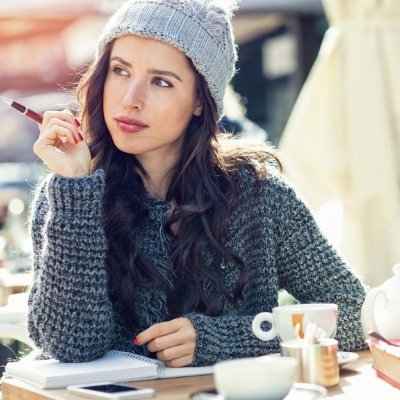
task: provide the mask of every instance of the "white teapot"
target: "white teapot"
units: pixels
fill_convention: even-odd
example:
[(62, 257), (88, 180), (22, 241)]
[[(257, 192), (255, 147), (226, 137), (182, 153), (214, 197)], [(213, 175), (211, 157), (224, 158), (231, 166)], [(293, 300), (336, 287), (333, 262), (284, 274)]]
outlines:
[(400, 264), (395, 264), (392, 269), (394, 276), (386, 281), (380, 286), (372, 289), (368, 292), (361, 310), (361, 322), (365, 337), (368, 338), (368, 332), (373, 330), (379, 333), (388, 339), (400, 339)]

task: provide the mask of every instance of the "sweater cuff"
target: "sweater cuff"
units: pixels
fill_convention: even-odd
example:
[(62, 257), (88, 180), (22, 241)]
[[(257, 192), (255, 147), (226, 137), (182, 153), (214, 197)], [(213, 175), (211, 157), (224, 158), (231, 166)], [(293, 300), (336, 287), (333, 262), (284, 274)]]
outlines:
[(221, 348), (220, 335), (217, 334), (215, 324), (212, 323), (212, 317), (208, 317), (197, 313), (191, 313), (186, 316), (191, 322), (196, 332), (196, 346), (194, 359), (191, 365), (194, 366), (205, 366), (214, 364), (217, 361), (221, 359)]
[(48, 181), (47, 188), (51, 208), (58, 213), (65, 213), (69, 215), (81, 215), (89, 212), (91, 215), (96, 214), (101, 215), (102, 211), (102, 204), (105, 182), (103, 170), (98, 169), (90, 176), (79, 178), (69, 178), (56, 175), (52, 175)]

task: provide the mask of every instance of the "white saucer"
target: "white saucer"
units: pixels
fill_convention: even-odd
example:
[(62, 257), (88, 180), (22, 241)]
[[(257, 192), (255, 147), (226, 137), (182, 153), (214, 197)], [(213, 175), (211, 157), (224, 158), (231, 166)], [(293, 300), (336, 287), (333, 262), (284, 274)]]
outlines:
[(337, 355), (337, 358), (339, 366), (341, 366), (348, 363), (356, 361), (359, 357), (360, 356), (356, 353), (352, 352), (345, 352), (339, 351)]
[[(352, 352), (346, 352), (340, 351), (337, 353), (337, 357), (338, 365), (341, 366), (342, 366), (348, 363), (356, 361), (359, 357), (360, 356), (356, 353)], [(270, 354), (270, 356), (280, 356), (280, 353), (272, 353), (274, 354)]]
[(327, 394), (327, 389), (319, 385), (312, 384), (306, 383), (294, 383), (292, 389), (289, 393), (283, 400), (315, 400), (324, 399)]

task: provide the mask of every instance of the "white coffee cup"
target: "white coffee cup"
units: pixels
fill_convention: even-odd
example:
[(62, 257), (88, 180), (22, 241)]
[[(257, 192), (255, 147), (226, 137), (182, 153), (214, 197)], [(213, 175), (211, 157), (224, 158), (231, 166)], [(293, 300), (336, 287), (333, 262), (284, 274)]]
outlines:
[(226, 400), (280, 400), (286, 397), (299, 374), (298, 359), (290, 357), (281, 357), (259, 356), (261, 357), (246, 358), (221, 361), (215, 364), (214, 369), (214, 380), (215, 386), (219, 394)]
[[(303, 338), (307, 325), (311, 323), (316, 324), (318, 331), (318, 336), (330, 338), (334, 338), (337, 330), (338, 314), (338, 308), (336, 304), (330, 303), (314, 303), (310, 304), (297, 304), (274, 307), (272, 312), (263, 312), (256, 315), (252, 323), (252, 329), (254, 334), (261, 340), (266, 341), (271, 340), (277, 337), (280, 342), (291, 340), (298, 338)], [(267, 330), (263, 330), (262, 325), (265, 321), (271, 323), (271, 329)]]

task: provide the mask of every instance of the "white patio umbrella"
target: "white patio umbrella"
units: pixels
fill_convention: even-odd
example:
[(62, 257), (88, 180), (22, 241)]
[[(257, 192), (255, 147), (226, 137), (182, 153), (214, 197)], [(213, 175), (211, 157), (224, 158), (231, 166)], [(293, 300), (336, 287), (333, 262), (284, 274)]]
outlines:
[[(343, 221), (340, 232), (341, 237), (330, 237), (368, 283), (375, 286), (392, 276), (392, 266), (400, 260), (400, 0), (322, 0), (330, 26), (325, 35), (319, 54), (294, 106), (282, 136), (279, 146), (287, 173), (297, 185), (304, 198), (315, 212), (318, 220), (318, 213), (326, 202), (334, 200), (341, 203)], [(333, 222), (337, 224), (340, 215), (331, 215)]]

